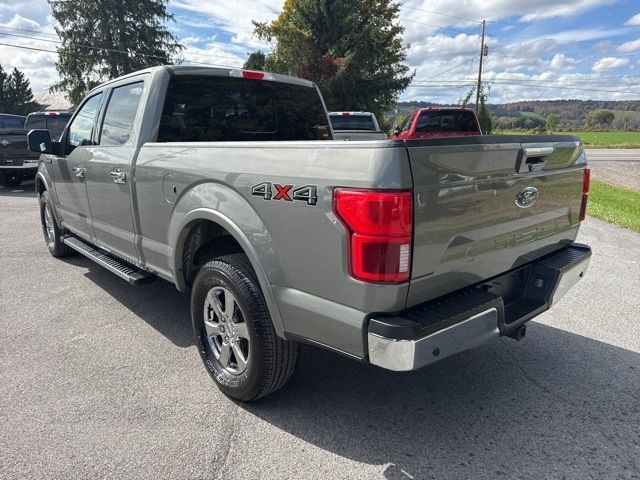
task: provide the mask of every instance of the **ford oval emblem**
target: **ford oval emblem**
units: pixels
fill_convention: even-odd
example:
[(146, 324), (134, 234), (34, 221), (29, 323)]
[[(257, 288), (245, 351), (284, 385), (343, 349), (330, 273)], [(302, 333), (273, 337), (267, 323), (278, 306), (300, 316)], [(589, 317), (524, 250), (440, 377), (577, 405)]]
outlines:
[(515, 201), (516, 205), (521, 208), (527, 208), (532, 206), (535, 202), (538, 196), (538, 190), (534, 187), (527, 187), (517, 194)]

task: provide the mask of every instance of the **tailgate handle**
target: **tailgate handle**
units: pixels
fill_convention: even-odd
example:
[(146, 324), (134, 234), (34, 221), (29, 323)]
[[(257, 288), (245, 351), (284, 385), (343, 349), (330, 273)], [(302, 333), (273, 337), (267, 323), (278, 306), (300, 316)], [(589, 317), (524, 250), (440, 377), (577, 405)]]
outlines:
[[(551, 146), (552, 147), (524, 147), (524, 155), (526, 158), (524, 164), (526, 171), (530, 172), (537, 171), (541, 170), (544, 166), (546, 162), (549, 155), (553, 154), (555, 148)], [(522, 170), (519, 171), (522, 173)]]

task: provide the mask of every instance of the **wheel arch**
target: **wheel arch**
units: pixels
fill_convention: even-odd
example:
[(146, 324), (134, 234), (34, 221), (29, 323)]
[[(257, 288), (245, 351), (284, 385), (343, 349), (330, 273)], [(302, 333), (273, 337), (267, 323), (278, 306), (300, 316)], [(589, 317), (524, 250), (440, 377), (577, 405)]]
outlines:
[[(171, 222), (170, 231), (175, 232), (172, 236), (171, 243), (173, 250), (171, 262), (176, 286), (180, 291), (188, 291), (190, 287), (188, 280), (189, 272), (185, 272), (183, 260), (188, 239), (194, 228), (203, 222), (209, 222), (230, 236), (239, 248), (241, 253), (246, 254), (254, 271), (268, 307), (277, 334), (283, 338), (285, 331), (283, 321), (271, 286), (271, 282), (265, 264), (272, 266), (279, 264), (268, 244), (266, 230), (256, 213), (252, 210), (252, 227), (254, 231), (253, 241), (238, 224), (222, 212), (204, 207), (192, 209), (178, 220), (174, 217)], [(255, 230), (260, 229), (262, 225), (262, 238), (256, 239)], [(260, 221), (259, 225), (254, 224), (256, 220)]]

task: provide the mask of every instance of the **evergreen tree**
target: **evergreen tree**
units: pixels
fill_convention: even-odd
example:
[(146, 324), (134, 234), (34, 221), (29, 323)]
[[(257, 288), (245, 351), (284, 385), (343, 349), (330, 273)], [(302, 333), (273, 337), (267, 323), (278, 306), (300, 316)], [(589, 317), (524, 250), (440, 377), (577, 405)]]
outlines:
[(254, 32), (258, 38), (275, 43), (272, 54), (267, 55), (265, 68), (270, 71), (307, 78), (318, 84), (330, 110), (364, 110), (374, 112), (380, 121), (384, 111), (393, 105), (398, 94), (408, 86), (413, 76), (402, 62), (406, 59), (406, 47), (402, 42), (403, 27), (397, 22), (400, 4), (389, 0), (286, 0), (278, 18), (268, 23), (256, 23)]
[(38, 109), (38, 104), (34, 101), (32, 92), (29, 81), (25, 76), (26, 75), (15, 67), (11, 74), (7, 74), (0, 65), (0, 112), (25, 116), (30, 113)]
[(250, 53), (248, 57), (243, 66), (244, 69), (253, 70), (265, 70), (266, 58), (265, 54), (261, 51), (256, 51), (251, 53)]
[(168, 0), (96, 0), (89, 2), (62, 0), (48, 0), (54, 17), (58, 24), (55, 28), (62, 41), (56, 66), (61, 80), (53, 86), (54, 90), (66, 91), (71, 102), (77, 105), (87, 91), (100, 83), (137, 70), (152, 66), (171, 63), (171, 57), (183, 48), (166, 26), (166, 22), (174, 20), (174, 16), (166, 11)]

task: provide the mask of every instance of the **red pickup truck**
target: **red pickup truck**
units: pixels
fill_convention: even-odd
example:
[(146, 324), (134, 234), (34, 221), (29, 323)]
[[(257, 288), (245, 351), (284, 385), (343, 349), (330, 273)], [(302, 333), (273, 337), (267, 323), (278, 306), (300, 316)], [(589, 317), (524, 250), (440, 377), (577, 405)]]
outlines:
[(476, 114), (472, 110), (464, 108), (430, 107), (416, 110), (414, 110), (406, 116), (401, 125), (395, 127), (393, 133), (392, 139), (420, 139), (442, 137), (474, 136), (482, 134)]

